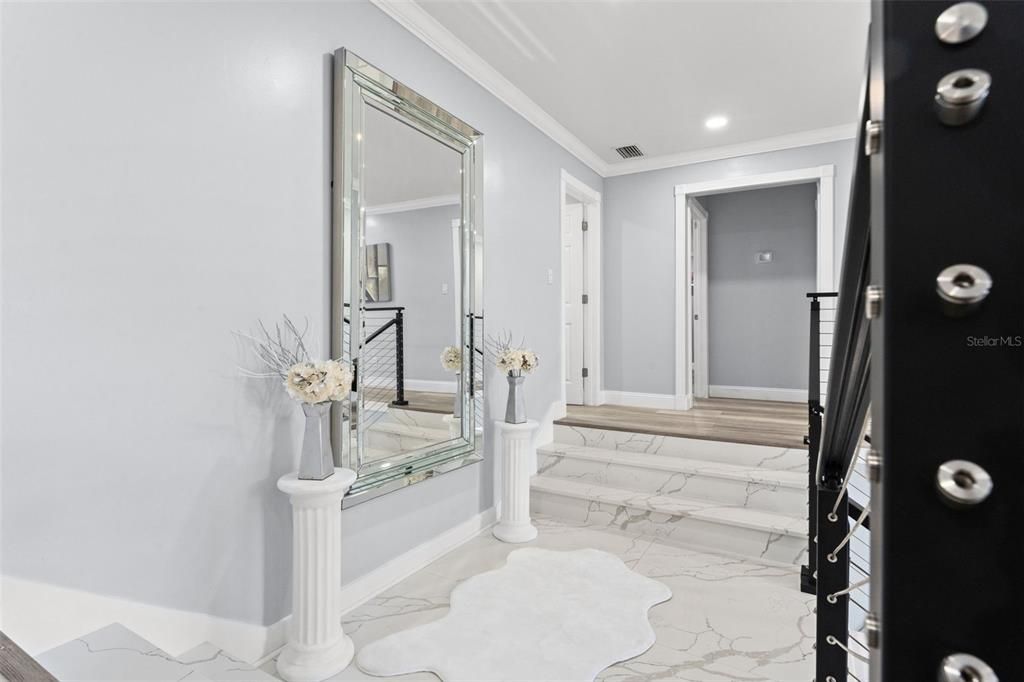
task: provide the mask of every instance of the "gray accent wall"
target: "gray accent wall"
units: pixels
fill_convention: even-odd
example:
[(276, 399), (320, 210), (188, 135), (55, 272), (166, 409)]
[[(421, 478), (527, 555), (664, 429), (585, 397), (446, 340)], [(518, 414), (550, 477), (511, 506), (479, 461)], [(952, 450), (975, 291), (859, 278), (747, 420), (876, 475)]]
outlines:
[[(709, 385), (795, 389), (806, 389), (808, 377), (808, 305), (805, 294), (816, 289), (816, 185), (805, 184), (704, 196), (699, 200), (709, 213), (708, 240), (708, 292)], [(771, 263), (756, 263), (756, 253), (767, 251), (773, 254)]]
[(608, 178), (604, 180), (602, 240), (604, 389), (620, 391), (659, 394), (674, 394), (675, 356), (674, 284), (675, 270), (675, 185), (833, 164), (835, 168), (835, 271), (838, 278), (841, 252), (845, 233), (855, 148), (855, 140), (842, 141), (719, 160)]
[[(366, 244), (386, 242), (391, 244), (391, 262), (392, 300), (380, 306), (404, 306), (405, 344), (405, 376), (407, 380), (454, 381), (454, 375), (441, 368), (440, 355), (443, 347), (456, 344), (455, 334), (458, 281), (454, 279), (452, 220), (461, 217), (461, 206), (453, 205), (367, 216)], [(442, 293), (442, 284), (448, 284), (448, 294)], [(367, 333), (374, 331), (368, 325)]]
[[(258, 624), (274, 623), (290, 611), (291, 508), (275, 481), (296, 467), (302, 433), (301, 413), (276, 383), (243, 378), (236, 367), (253, 361), (231, 330), (252, 330), (258, 319), (309, 318), (314, 345), (328, 349), (330, 206), (330, 55), (339, 47), (349, 48), (484, 132), (485, 303), (488, 328), (526, 335), (545, 363), (527, 382), (529, 417), (539, 420), (559, 398), (560, 301), (558, 286), (560, 255), (559, 176), (563, 168), (601, 191), (601, 178), (369, 2), (347, 2), (189, 3), (3, 3), (2, 8), (2, 283), (2, 572), (6, 575)], [(346, 583), (494, 506), (494, 454), (491, 442), (484, 461), (343, 511), (344, 552), (342, 580)], [(485, 424), (502, 414), (505, 387), (492, 381)]]

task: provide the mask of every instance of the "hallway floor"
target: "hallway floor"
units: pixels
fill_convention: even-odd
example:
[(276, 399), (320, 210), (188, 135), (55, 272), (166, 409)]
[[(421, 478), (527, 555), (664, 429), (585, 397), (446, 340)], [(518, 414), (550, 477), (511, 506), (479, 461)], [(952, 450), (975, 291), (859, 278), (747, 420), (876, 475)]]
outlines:
[[(642, 655), (606, 669), (597, 679), (619, 682), (651, 680), (678, 680), (696, 682), (733, 682), (737, 680), (773, 682), (805, 682), (813, 677), (813, 597), (800, 593), (798, 570), (767, 565), (679, 548), (636, 535), (595, 529), (540, 517), (534, 520), (540, 532), (536, 541), (519, 546), (499, 542), (487, 531), (345, 616), (345, 629), (355, 642), (356, 649), (387, 634), (441, 618), (447, 611), (449, 594), (458, 583), (476, 574), (501, 567), (509, 553), (526, 545), (565, 551), (590, 547), (616, 554), (636, 571), (666, 583), (673, 590), (673, 599), (650, 610), (650, 619), (658, 638), (654, 646)], [(331, 680), (380, 680), (360, 672), (354, 663)], [(433, 674), (422, 673), (388, 679), (437, 681)], [(275, 666), (271, 660), (262, 668), (273, 675)]]
[(624, 406), (608, 404), (597, 406), (568, 405), (566, 418), (557, 421), (558, 424), (654, 434), (760, 445), (807, 449), (802, 440), (807, 431), (807, 404), (803, 403), (714, 398), (710, 399), (697, 399), (693, 409), (684, 411)]

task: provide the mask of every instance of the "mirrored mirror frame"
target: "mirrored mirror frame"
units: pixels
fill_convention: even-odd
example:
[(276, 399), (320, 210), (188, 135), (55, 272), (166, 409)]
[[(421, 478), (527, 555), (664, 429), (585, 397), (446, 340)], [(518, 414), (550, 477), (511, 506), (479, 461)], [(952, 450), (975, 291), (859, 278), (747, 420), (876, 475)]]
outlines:
[[(331, 292), (331, 355), (357, 367), (364, 333), (361, 316), (363, 283), (359, 280), (365, 240), (363, 176), (364, 106), (369, 106), (430, 137), (461, 155), (462, 188), (461, 195), (461, 322), (462, 376), (471, 378), (461, 382), (462, 412), (461, 436), (374, 462), (363, 462), (361, 433), (350, 425), (359, 422), (363, 408), (362, 380), (358, 371), (351, 402), (334, 404), (331, 422), (335, 464), (355, 471), (358, 476), (342, 505), (346, 507), (482, 460), (483, 444), (483, 266), (482, 179), (482, 134), (456, 117), (343, 47), (334, 54), (333, 101)], [(355, 333), (345, 334), (346, 325)]]

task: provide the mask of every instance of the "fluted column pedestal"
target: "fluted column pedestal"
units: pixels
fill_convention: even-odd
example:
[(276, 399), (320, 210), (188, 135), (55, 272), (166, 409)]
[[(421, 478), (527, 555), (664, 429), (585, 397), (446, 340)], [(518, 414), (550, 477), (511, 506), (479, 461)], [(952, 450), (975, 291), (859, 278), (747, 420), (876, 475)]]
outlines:
[(320, 682), (338, 673), (349, 664), (353, 656), (353, 642), (343, 632), (339, 605), (341, 584), (341, 500), (357, 476), (350, 469), (336, 468), (333, 475), (323, 480), (299, 480), (296, 472), (284, 476), (278, 480), (278, 488), (290, 496), (293, 513), (293, 606), (287, 643), (277, 660), (277, 670), (281, 677), (290, 682)]
[(503, 421), (495, 421), (495, 432), (501, 447), (502, 469), (501, 496), (501, 518), (493, 530), (494, 536), (500, 540), (511, 543), (521, 543), (536, 539), (537, 531), (530, 519), (530, 481), (533, 463), (536, 459), (533, 449), (533, 440), (538, 424), (534, 421), (528, 421), (522, 424), (509, 424)]

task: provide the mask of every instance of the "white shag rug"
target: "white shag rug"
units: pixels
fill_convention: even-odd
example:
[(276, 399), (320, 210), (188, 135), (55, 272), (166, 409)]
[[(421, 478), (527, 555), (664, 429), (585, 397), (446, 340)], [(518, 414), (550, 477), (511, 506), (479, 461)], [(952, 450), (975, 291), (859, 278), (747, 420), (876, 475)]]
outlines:
[(422, 671), (433, 672), (446, 682), (476, 682), (484, 680), (591, 681), (606, 667), (641, 654), (653, 645), (656, 638), (647, 618), (649, 608), (672, 597), (669, 587), (630, 570), (619, 558), (600, 550), (588, 549), (566, 552), (526, 548), (511, 552), (504, 567), (469, 578), (452, 591), (449, 613), (438, 621), (390, 635), (364, 647), (357, 655), (358, 668), (371, 675), (389, 676)]

